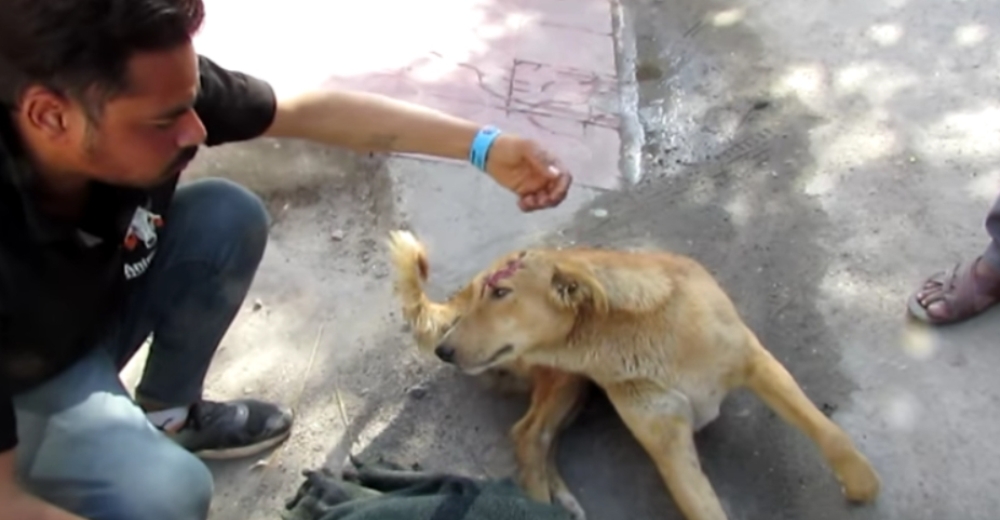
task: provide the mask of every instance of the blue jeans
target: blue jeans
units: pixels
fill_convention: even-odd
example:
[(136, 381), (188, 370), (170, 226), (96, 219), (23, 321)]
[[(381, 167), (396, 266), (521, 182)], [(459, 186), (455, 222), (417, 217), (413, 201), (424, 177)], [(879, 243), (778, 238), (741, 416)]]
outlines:
[(159, 240), (157, 255), (130, 295), (123, 314), (101, 346), (59, 376), (14, 398), (20, 443), (16, 450), (18, 473), (24, 487), (41, 498), (89, 520), (197, 520), (207, 518), (214, 484), (207, 466), (153, 427), (122, 385), (119, 372), (152, 332), (153, 341), (136, 397), (169, 406), (188, 405), (201, 397), (203, 380), (218, 345), (244, 299), (263, 254), (270, 220), (261, 201), (251, 192), (227, 180), (200, 180), (178, 188)]

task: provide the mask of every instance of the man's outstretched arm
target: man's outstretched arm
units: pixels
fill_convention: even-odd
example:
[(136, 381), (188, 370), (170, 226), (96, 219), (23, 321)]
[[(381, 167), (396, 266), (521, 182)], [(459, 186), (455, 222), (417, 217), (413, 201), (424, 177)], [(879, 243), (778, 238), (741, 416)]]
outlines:
[(278, 101), (275, 116), (265, 135), (273, 137), (298, 138), (363, 151), (412, 153), (467, 161), (473, 147), (486, 152), (484, 168), (497, 182), (518, 195), (521, 209), (527, 211), (556, 206), (564, 199), (572, 181), (570, 174), (537, 143), (509, 133), (501, 133), (487, 146), (482, 123), (470, 121), (427, 107), (377, 94), (345, 90), (322, 90)]
[(266, 134), (273, 137), (301, 138), (349, 148), (361, 152), (371, 151), (413, 153), (455, 159), (466, 159), (470, 144), (481, 125), (419, 105), (377, 94), (343, 90), (322, 90), (278, 101), (275, 117)]

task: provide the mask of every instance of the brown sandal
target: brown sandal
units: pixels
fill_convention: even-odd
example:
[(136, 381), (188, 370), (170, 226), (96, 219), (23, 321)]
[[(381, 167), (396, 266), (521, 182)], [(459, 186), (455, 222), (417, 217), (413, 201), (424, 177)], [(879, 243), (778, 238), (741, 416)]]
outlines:
[[(921, 288), (913, 293), (908, 301), (908, 310), (917, 319), (933, 325), (954, 324), (978, 315), (1000, 301), (1000, 279), (992, 280), (976, 274), (975, 269), (982, 257), (977, 257), (974, 261), (963, 264), (956, 264), (951, 273), (939, 272), (926, 279)], [(928, 309), (932, 304), (943, 302), (945, 307), (944, 312), (933, 316)]]

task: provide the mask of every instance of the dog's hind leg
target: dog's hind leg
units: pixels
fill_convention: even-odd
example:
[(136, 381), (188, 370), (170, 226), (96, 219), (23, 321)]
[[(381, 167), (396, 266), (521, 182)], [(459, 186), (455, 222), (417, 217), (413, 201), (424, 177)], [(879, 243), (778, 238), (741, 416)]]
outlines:
[(835, 423), (828, 418), (810, 401), (785, 367), (757, 342), (756, 338), (752, 338), (756, 347), (748, 368), (746, 386), (761, 399), (785, 421), (798, 429), (810, 438), (820, 449), (842, 486), (844, 495), (851, 501), (872, 502), (879, 492), (880, 484), (877, 474), (867, 459), (856, 447), (848, 435)]
[(710, 482), (701, 467), (693, 436), (692, 412), (688, 401), (678, 394), (665, 392), (659, 388), (640, 388), (628, 383), (605, 389), (618, 414), (633, 435), (653, 460), (672, 497), (686, 520), (727, 520), (726, 514)]
[(556, 502), (569, 511), (576, 520), (583, 520), (585, 516), (583, 509), (566, 485), (558, 469), (556, 460), (557, 437), (564, 428), (574, 420), (585, 401), (590, 382), (581, 376), (544, 368), (535, 368), (532, 372), (532, 394), (530, 408), (523, 418), (511, 429), (511, 436), (514, 442), (518, 467), (518, 479), (521, 486), (531, 498), (547, 503)]

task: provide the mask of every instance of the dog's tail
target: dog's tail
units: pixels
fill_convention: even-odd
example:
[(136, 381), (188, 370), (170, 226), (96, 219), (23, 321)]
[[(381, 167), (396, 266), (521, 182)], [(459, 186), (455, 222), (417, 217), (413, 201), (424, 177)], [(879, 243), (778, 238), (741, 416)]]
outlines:
[(428, 277), (429, 270), (426, 251), (422, 243), (409, 231), (396, 230), (390, 233), (388, 245), (396, 276), (395, 285), (395, 292), (401, 303), (403, 315), (420, 349), (426, 351), (432, 351), (438, 344), (457, 314), (457, 308), (452, 303), (440, 304), (430, 301), (424, 290), (424, 284)]
[[(397, 230), (391, 232), (388, 243), (391, 258), (396, 274), (396, 280), (395, 287), (397, 295), (401, 298), (405, 310), (416, 310), (424, 298), (424, 284), (428, 277), (428, 265), (426, 251), (422, 243), (409, 231)], [(406, 317), (409, 321), (412, 317), (406, 313)]]

